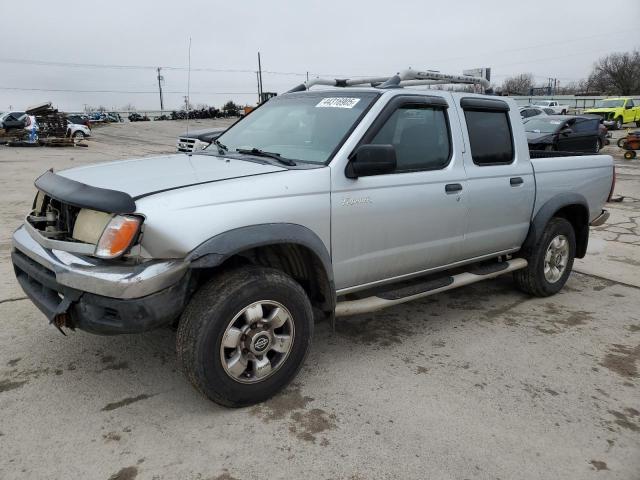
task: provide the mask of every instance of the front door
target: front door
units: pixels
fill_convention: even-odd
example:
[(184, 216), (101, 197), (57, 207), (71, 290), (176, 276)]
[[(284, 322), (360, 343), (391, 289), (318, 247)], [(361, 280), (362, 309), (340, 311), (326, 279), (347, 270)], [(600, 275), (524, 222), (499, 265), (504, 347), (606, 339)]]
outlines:
[(351, 179), (345, 177), (343, 169), (332, 171), (332, 257), (337, 290), (344, 290), (410, 274), (445, 265), (458, 256), (463, 241), (466, 224), (465, 192), (466, 180), (461, 156), (462, 144), (458, 130), (450, 127), (458, 118), (449, 118), (448, 111), (450, 96), (401, 95), (391, 100), (364, 136), (361, 144), (389, 144), (396, 148), (397, 170), (390, 174), (368, 176)]

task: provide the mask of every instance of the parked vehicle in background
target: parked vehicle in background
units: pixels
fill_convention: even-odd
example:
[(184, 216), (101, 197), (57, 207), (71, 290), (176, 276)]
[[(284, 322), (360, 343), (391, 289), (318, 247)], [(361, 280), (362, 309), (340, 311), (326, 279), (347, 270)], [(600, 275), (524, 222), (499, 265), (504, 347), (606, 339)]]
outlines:
[(1, 115), (0, 116), (0, 128), (5, 130), (18, 129), (22, 129), (28, 126), (29, 116), (24, 112), (16, 111), (11, 112), (7, 112)]
[(592, 114), (599, 115), (603, 120), (605, 126), (618, 130), (622, 129), (624, 124), (636, 122), (636, 126), (640, 127), (640, 105), (636, 105), (633, 99), (628, 97), (621, 97), (619, 98), (612, 98), (601, 100), (596, 103), (595, 107), (584, 111), (585, 114)]
[(532, 105), (543, 108), (548, 108), (552, 109), (555, 114), (559, 114), (563, 115), (568, 113), (569, 105), (561, 105), (558, 101), (550, 100), (537, 100), (532, 102), (531, 101)]
[(141, 115), (138, 113), (133, 112), (129, 114), (128, 118), (130, 122), (150, 121), (150, 118), (145, 114), (146, 115)]
[(543, 109), (538, 107), (532, 106), (524, 106), (519, 109), (522, 120), (526, 121), (531, 118), (542, 115), (547, 115)]
[(66, 118), (70, 123), (78, 125), (83, 125), (89, 128), (90, 128), (91, 122), (89, 121), (89, 117), (85, 115), (73, 114), (68, 114), (67, 113)]
[(67, 123), (67, 136), (73, 138), (77, 140), (81, 140), (85, 138), (91, 136), (91, 131), (89, 127), (85, 125), (79, 124), (75, 124), (68, 120)]
[(606, 143), (606, 129), (602, 137), (600, 119), (595, 116), (556, 116), (537, 117), (529, 120), (524, 125), (530, 150), (564, 151), (569, 152), (584, 152), (597, 153)]
[(221, 128), (217, 129), (209, 129), (197, 130), (183, 133), (178, 138), (176, 147), (177, 152), (188, 153), (193, 153), (205, 149), (225, 131), (225, 128)]
[(543, 107), (542, 110), (548, 115), (554, 115), (555, 113), (553, 109), (545, 107)]
[[(47, 171), (35, 181), (37, 192), (32, 211), (14, 233), (12, 259), (17, 279), (28, 296), (55, 326), (105, 334), (135, 333), (177, 322), (177, 357), (182, 368), (197, 390), (219, 404), (237, 407), (264, 401), (282, 389), (296, 376), (309, 350), (316, 318), (363, 314), (512, 272), (518, 289), (543, 298), (559, 292), (569, 277), (575, 257), (585, 257), (590, 225), (602, 225), (609, 215), (603, 208), (613, 189), (614, 168), (611, 156), (538, 156), (530, 154), (517, 105), (512, 99), (473, 94), (402, 88), (402, 77), (413, 82), (434, 76), (430, 73), (406, 71), (386, 79), (381, 88), (356, 86), (371, 79), (343, 80), (315, 79), (271, 100), (226, 130), (212, 146), (200, 152), (88, 165), (60, 172)], [(313, 84), (351, 87), (308, 91)]]

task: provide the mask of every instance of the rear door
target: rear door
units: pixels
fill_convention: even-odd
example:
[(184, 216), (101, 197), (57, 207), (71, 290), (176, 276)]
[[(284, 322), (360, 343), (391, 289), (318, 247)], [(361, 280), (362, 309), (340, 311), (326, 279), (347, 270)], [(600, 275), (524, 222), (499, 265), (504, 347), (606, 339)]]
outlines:
[(398, 95), (390, 100), (364, 135), (360, 144), (386, 144), (395, 146), (398, 168), (391, 174), (364, 176), (354, 179), (346, 178), (343, 168), (332, 168), (332, 256), (337, 290), (344, 290), (411, 274), (445, 265), (460, 257), (466, 225), (465, 176), (461, 155), (462, 141), (454, 107), (449, 111), (451, 96)]
[(467, 176), (467, 187), (465, 192), (469, 217), (461, 258), (466, 260), (519, 249), (527, 235), (535, 196), (535, 183), (525, 135), (517, 113), (503, 100), (478, 97), (462, 97), (460, 101), (461, 122), (467, 146), (464, 158), (464, 163)]

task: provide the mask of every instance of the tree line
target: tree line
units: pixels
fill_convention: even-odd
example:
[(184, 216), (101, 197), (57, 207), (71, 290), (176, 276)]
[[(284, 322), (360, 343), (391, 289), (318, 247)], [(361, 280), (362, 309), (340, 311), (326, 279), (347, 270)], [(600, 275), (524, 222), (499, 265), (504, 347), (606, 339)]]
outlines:
[[(603, 57), (594, 63), (592, 70), (587, 78), (561, 85), (555, 88), (555, 94), (562, 95), (629, 95), (640, 94), (640, 51), (635, 50), (630, 52), (613, 53)], [(533, 73), (522, 73), (503, 80), (500, 93), (508, 95), (530, 95), (538, 87), (535, 82)]]

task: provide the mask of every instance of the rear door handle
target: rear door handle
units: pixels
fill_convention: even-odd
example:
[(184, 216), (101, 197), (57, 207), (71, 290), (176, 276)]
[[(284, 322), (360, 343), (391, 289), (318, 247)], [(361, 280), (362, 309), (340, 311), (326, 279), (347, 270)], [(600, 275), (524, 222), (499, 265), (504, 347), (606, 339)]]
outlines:
[(510, 179), (510, 184), (512, 187), (520, 185), (524, 183), (524, 179), (523, 181), (522, 177), (513, 177), (511, 178)]
[(453, 183), (455, 184), (446, 184), (445, 186), (445, 190), (447, 194), (453, 194), (462, 191), (462, 185), (458, 183)]

